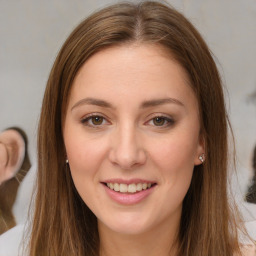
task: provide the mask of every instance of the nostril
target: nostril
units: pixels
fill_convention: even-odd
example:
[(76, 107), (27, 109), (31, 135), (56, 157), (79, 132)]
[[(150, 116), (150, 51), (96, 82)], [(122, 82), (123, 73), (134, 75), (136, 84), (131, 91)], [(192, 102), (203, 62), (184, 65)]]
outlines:
[[(142, 149), (136, 145), (136, 141), (131, 141), (127, 138), (126, 139), (122, 139), (117, 146), (113, 146), (109, 153), (109, 159), (111, 162), (113, 164), (120, 167), (121, 169), (125, 170), (129, 170), (135, 167), (136, 166), (143, 165), (146, 161), (146, 155), (143, 149)], [(127, 137), (126, 135), (124, 136)]]

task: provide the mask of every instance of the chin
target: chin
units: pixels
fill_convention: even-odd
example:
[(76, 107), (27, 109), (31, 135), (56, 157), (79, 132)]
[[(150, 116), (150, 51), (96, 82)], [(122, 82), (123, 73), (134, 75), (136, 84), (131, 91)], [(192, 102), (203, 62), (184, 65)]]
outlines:
[(110, 220), (106, 220), (106, 218), (104, 222), (98, 222), (104, 225), (103, 226), (113, 232), (125, 235), (137, 235), (142, 234), (146, 232), (150, 229), (151, 226), (149, 222), (145, 216), (141, 217), (133, 215), (132, 216), (126, 213), (127, 214), (121, 214), (117, 217)]

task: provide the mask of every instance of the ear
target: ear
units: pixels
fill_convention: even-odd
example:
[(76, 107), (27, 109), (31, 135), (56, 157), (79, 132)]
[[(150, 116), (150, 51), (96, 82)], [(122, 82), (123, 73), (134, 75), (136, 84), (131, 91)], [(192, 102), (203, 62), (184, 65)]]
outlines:
[(12, 129), (4, 131), (0, 135), (0, 184), (14, 177), (19, 170), (23, 162), (25, 155), (25, 142), (22, 136), (18, 131)]
[(202, 133), (199, 135), (197, 148), (194, 160), (194, 165), (198, 165), (202, 164), (205, 160), (206, 155), (205, 154), (205, 138), (203, 134)]
[(8, 161), (8, 155), (7, 150), (4, 144), (0, 142), (0, 184), (4, 181), (5, 181), (6, 177), (5, 179), (6, 168)]

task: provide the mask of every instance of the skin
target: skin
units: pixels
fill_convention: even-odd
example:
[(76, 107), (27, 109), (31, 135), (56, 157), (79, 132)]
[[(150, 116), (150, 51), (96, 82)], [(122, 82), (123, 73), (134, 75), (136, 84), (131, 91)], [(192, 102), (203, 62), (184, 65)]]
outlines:
[(0, 135), (0, 185), (4, 182), (12, 178), (19, 170), (24, 159), (24, 154), (25, 143), (22, 137), (17, 131), (11, 129), (9, 130), (3, 131)]
[(5, 180), (5, 168), (7, 164), (8, 160), (8, 155), (7, 150), (4, 144), (0, 142), (0, 158), (1, 156), (0, 161), (0, 185), (2, 181)]
[[(72, 177), (79, 193), (84, 201), (97, 217), (101, 246), (101, 255), (175, 255), (175, 236), (178, 232), (183, 200), (189, 187), (195, 165), (202, 164), (198, 158), (204, 151), (200, 130), (200, 126), (197, 100), (189, 84), (187, 76), (183, 69), (166, 50), (158, 46), (143, 44), (118, 46), (102, 50), (91, 57), (81, 68), (75, 79), (72, 87), (63, 128), (64, 140)], [(106, 188), (102, 182), (111, 179), (140, 179), (152, 181), (156, 183), (149, 195), (138, 203), (126, 205), (115, 202), (106, 192)], [(99, 116), (98, 120), (90, 115)], [(156, 117), (160, 117), (158, 123)]]

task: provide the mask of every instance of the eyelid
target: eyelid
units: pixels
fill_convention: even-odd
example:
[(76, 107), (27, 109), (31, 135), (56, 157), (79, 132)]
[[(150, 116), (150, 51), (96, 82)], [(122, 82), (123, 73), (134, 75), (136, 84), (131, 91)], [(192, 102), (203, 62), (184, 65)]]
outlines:
[(163, 118), (166, 122), (167, 120), (167, 124), (161, 125), (162, 126), (153, 125), (152, 123), (152, 126), (160, 128), (165, 128), (170, 126), (174, 124), (175, 122), (174, 118), (173, 118), (168, 115), (163, 114), (159, 113), (157, 113), (152, 116), (150, 118), (145, 124), (149, 124), (150, 125), (149, 123), (153, 121), (153, 119), (158, 118)]
[[(95, 112), (96, 113), (91, 113), (84, 116), (80, 119), (80, 121), (83, 125), (94, 128), (100, 128), (103, 126), (111, 124), (111, 123), (109, 120), (104, 114)], [(154, 113), (153, 115), (149, 116), (148, 117), (148, 122), (147, 120), (144, 124), (159, 128), (165, 128), (174, 125), (175, 121), (174, 118), (169, 115), (164, 114), (160, 113)], [(91, 123), (90, 125), (89, 121), (94, 117), (99, 117), (103, 118), (103, 123), (98, 125), (93, 124)], [(150, 124), (155, 118), (162, 118), (165, 120), (165, 124), (157, 126), (158, 125)]]
[(88, 123), (91, 118), (95, 117), (99, 117), (103, 118), (104, 121), (107, 122), (107, 125), (110, 124), (109, 120), (104, 115), (100, 113), (91, 113), (89, 114), (88, 114), (84, 116), (80, 119), (80, 121), (83, 125), (94, 128), (100, 128), (102, 126), (106, 125), (106, 123), (98, 125), (90, 124)]

